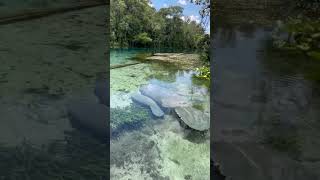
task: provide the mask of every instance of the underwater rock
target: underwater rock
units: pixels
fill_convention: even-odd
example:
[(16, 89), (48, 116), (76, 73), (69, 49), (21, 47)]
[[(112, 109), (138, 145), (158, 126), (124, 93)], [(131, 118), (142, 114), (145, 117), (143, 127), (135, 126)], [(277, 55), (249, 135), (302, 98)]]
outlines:
[(178, 67), (181, 69), (191, 69), (201, 64), (200, 57), (198, 54), (194, 54), (176, 53), (157, 53), (152, 56), (146, 58), (146, 60), (149, 60), (158, 62), (171, 63), (174, 65), (180, 66)]
[(204, 131), (209, 129), (210, 127), (210, 119), (209, 114), (196, 109), (191, 107), (177, 107), (179, 108), (175, 108), (175, 112), (184, 123), (191, 128), (200, 131)]
[(79, 102), (77, 103), (73, 103), (68, 105), (67, 110), (68, 108), (68, 112), (72, 126), (78, 129), (82, 129), (88, 132), (94, 136), (103, 139), (105, 139), (109, 137), (108, 127), (108, 123), (109, 111), (108, 107), (102, 104), (95, 103), (89, 102)]
[(148, 84), (148, 85), (141, 87), (140, 90), (141, 94), (142, 94), (152, 99), (158, 103), (160, 105), (165, 108), (185, 107), (191, 106), (190, 100), (189, 102), (186, 96), (179, 95), (174, 92), (170, 90), (157, 85), (152, 84)]
[(151, 110), (154, 116), (155, 115), (157, 117), (163, 117), (164, 115), (164, 113), (158, 105), (150, 98), (141, 94), (137, 93), (134, 94), (130, 97), (135, 101), (141, 104), (148, 106)]
[(103, 81), (97, 81), (96, 84), (95, 88), (94, 93), (98, 98), (100, 103), (105, 105), (108, 106), (109, 106), (110, 102), (109, 95), (109, 90), (108, 83), (109, 82), (101, 80)]

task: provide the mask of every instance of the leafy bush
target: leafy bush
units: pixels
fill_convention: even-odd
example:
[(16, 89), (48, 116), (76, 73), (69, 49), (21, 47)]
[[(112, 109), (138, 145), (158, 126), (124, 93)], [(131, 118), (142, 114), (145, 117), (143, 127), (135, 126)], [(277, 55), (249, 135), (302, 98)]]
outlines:
[(204, 66), (203, 67), (197, 68), (196, 69), (196, 70), (198, 73), (194, 76), (201, 79), (210, 80), (210, 67)]
[(312, 20), (307, 18), (299, 17), (297, 18), (290, 18), (287, 23), (280, 27), (279, 31), (283, 33), (287, 33), (287, 38), (284, 38), (274, 37), (274, 44), (277, 48), (284, 49), (296, 50), (304, 52), (309, 56), (313, 58), (317, 58), (319, 57), (320, 49), (320, 20)]
[(320, 10), (320, 0), (296, 0), (296, 3), (298, 7), (314, 11), (316, 11)]
[(149, 45), (151, 44), (153, 40), (149, 37), (147, 33), (143, 32), (145, 33), (141, 33), (135, 36), (134, 39), (134, 43), (138, 46), (144, 46)]

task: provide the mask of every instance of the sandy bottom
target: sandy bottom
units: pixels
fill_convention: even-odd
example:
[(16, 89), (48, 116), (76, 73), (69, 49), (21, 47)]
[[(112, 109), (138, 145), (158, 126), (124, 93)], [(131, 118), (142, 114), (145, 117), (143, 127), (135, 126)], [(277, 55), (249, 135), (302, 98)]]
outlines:
[(200, 133), (182, 128), (176, 118), (167, 114), (163, 120), (150, 120), (141, 130), (128, 132), (111, 141), (111, 179), (123, 180), (132, 179), (164, 179), (183, 180), (187, 179), (208, 180), (210, 176), (210, 150), (209, 133)]

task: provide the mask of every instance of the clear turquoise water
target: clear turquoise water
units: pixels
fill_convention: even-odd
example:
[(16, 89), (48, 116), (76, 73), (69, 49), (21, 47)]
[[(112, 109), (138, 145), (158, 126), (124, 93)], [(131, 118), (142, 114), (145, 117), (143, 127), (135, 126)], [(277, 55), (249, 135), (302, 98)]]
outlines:
[(130, 61), (130, 57), (131, 58), (140, 53), (151, 53), (149, 52), (156, 53), (162, 53), (177, 52), (181, 52), (183, 51), (172, 49), (156, 49), (138, 48), (125, 48), (121, 49), (120, 48), (116, 49), (111, 49), (110, 52), (110, 65), (117, 64), (121, 64)]
[[(166, 177), (170, 179), (184, 179), (189, 176), (193, 179), (205, 180), (209, 179), (210, 155), (209, 133), (197, 133), (184, 128), (180, 125), (179, 121), (173, 111), (168, 111), (164, 110), (166, 114), (163, 118), (155, 118), (151, 113), (149, 108), (140, 106), (131, 100), (131, 94), (138, 92), (140, 87), (146, 85), (154, 85), (162, 88), (160, 93), (166, 93), (162, 91), (174, 92), (186, 97), (191, 104), (203, 105), (205, 111), (209, 110), (209, 91), (207, 87), (198, 82), (194, 82), (193, 76), (195, 72), (180, 69), (169, 64), (155, 63), (144, 63), (110, 70), (111, 100), (111, 130), (112, 134), (111, 145), (111, 158), (110, 162), (111, 170), (111, 179), (128, 179), (129, 177), (133, 179), (162, 179)], [(129, 62), (131, 58), (139, 53), (152, 52), (150, 49), (127, 49), (117, 50), (111, 50), (111, 64), (119, 64)], [(169, 52), (164, 50), (161, 52)]]
[(110, 63), (111, 65), (116, 64), (120, 64), (125, 63), (127, 62), (131, 60), (129, 59), (140, 53), (145, 52), (149, 50), (143, 49), (112, 49), (110, 52)]
[[(209, 90), (205, 85), (198, 81), (193, 77), (196, 72), (192, 70), (182, 70), (178, 67), (162, 63), (148, 62), (116, 69), (112, 69), (111, 74), (111, 111), (115, 108), (121, 109), (126, 105), (135, 105), (137, 104), (130, 99), (131, 95), (139, 92), (139, 88), (143, 86), (152, 85), (159, 87), (159, 90), (168, 92), (169, 93), (175, 93), (182, 94), (185, 98), (186, 96), (190, 104), (195, 104), (207, 107), (209, 107)], [(140, 53), (154, 52), (152, 49), (113, 49), (110, 54), (111, 65), (114, 64), (121, 64), (133, 61), (132, 58)], [(119, 121), (119, 119), (111, 119), (111, 121)], [(150, 118), (154, 120), (154, 118), (150, 113)], [(125, 121), (123, 126), (127, 127)], [(164, 94), (166, 92), (158, 92)], [(116, 129), (112, 129), (112, 131), (116, 131)], [(127, 117), (127, 114), (122, 115)], [(169, 52), (163, 50), (162, 52)], [(144, 109), (149, 109), (145, 107)]]

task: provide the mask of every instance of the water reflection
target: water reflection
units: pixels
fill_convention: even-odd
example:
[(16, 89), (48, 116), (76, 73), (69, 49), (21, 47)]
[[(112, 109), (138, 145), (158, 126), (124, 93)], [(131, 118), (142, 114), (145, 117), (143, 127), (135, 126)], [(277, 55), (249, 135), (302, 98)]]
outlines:
[[(320, 176), (317, 169), (317, 165), (320, 155), (317, 150), (320, 146), (318, 125), (319, 109), (319, 91), (316, 79), (311, 77), (316, 77), (318, 62), (313, 62), (300, 55), (290, 55), (270, 49), (270, 30), (262, 26), (250, 25), (241, 26), (227, 24), (229, 25), (217, 25), (216, 31), (214, 35), (216, 48), (214, 52), (216, 61), (214, 78), (215, 86), (213, 101), (214, 116), (213, 132), (214, 136), (213, 157), (221, 166), (223, 172), (227, 176), (237, 177), (237, 179), (318, 179)], [(242, 165), (238, 166), (239, 161)]]

